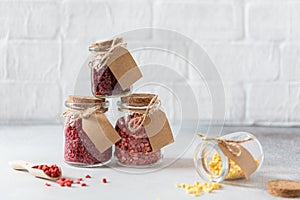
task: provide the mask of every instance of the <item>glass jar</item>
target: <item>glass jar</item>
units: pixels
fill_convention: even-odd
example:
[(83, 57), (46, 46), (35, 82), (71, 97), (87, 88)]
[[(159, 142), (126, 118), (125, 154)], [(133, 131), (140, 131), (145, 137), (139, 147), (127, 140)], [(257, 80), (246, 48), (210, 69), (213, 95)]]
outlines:
[[(89, 66), (91, 69), (91, 87), (93, 96), (99, 98), (116, 97), (125, 96), (131, 93), (132, 87), (132, 85), (125, 89), (122, 89), (122, 88), (118, 81), (106, 63), (102, 64), (103, 60), (102, 59), (110, 49), (112, 45), (113, 41), (114, 40), (109, 40), (111, 41), (107, 41), (96, 43), (90, 45), (89, 50), (91, 54), (89, 61)], [(122, 42), (122, 40), (120, 41), (116, 41), (118, 42)]]
[(152, 166), (159, 163), (163, 159), (163, 154), (162, 149), (155, 151), (152, 150), (152, 147), (144, 125), (138, 126), (132, 129), (132, 121), (135, 125), (146, 111), (148, 106), (150, 109), (157, 109), (160, 107), (160, 103), (158, 99), (150, 105), (149, 104), (155, 95), (151, 94), (133, 94), (126, 97), (122, 97), (120, 101), (117, 103), (120, 117), (117, 121), (115, 128), (121, 138), (115, 145), (115, 150), (114, 155), (119, 165), (129, 167), (147, 167)]
[(102, 166), (109, 163), (112, 157), (112, 147), (101, 153), (98, 150), (95, 145), (83, 129), (82, 118), (77, 117), (78, 113), (88, 109), (91, 109), (96, 106), (98, 106), (101, 108), (95, 112), (97, 113), (105, 113), (108, 109), (109, 102), (104, 99), (97, 99), (93, 97), (69, 96), (69, 100), (65, 102), (65, 106), (68, 110), (63, 114), (65, 118), (66, 117), (65, 121), (64, 130), (64, 159), (66, 163), (74, 166), (83, 167), (95, 167)]
[[(216, 182), (220, 182), (224, 180), (233, 180), (238, 179), (245, 178), (244, 173), (240, 166), (226, 156), (221, 149), (218, 144), (217, 140), (203, 140), (196, 148), (194, 155), (194, 162), (196, 170), (200, 177), (206, 181)], [(228, 134), (221, 137), (222, 139), (238, 141), (245, 140), (248, 138), (252, 138), (252, 140), (246, 141), (238, 144), (247, 150), (253, 157), (257, 167), (255, 171), (259, 169), (262, 164), (264, 157), (263, 150), (261, 145), (257, 138), (251, 134), (246, 132), (236, 132), (234, 133)]]

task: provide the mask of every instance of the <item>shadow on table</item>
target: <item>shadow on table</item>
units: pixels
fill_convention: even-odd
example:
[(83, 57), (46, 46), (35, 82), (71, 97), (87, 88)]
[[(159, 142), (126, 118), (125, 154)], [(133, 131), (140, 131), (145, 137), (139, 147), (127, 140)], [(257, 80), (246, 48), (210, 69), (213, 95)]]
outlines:
[(293, 180), (297, 179), (297, 177), (295, 171), (291, 170), (290, 171), (286, 170), (277, 170), (276, 167), (272, 167), (274, 168), (269, 168), (269, 170), (262, 170), (255, 173), (251, 176), (249, 180), (243, 179), (234, 180), (230, 181), (225, 181), (222, 183), (229, 185), (240, 187), (244, 187), (257, 189), (261, 189), (266, 190), (268, 181), (279, 179), (288, 179)]

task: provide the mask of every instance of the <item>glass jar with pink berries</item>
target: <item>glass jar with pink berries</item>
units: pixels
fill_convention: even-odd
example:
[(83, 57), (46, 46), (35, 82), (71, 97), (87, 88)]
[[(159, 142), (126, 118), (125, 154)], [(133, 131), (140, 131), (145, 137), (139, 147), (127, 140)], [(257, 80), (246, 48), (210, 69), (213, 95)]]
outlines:
[(125, 96), (131, 93), (132, 88), (132, 84), (136, 81), (142, 77), (141, 73), (129, 51), (125, 48), (125, 44), (122, 38), (117, 38), (112, 40), (100, 42), (95, 43), (90, 45), (89, 50), (91, 53), (89, 60), (88, 65), (91, 69), (91, 87), (93, 95), (98, 98), (116, 97)]
[(81, 167), (97, 167), (109, 163), (112, 157), (112, 147), (115, 142), (119, 140), (119, 136), (104, 114), (108, 109), (108, 102), (104, 99), (98, 99), (94, 97), (73, 96), (69, 96), (68, 100), (65, 103), (66, 111), (62, 114), (65, 118), (64, 133), (64, 158), (65, 162), (71, 165)]
[(114, 155), (119, 165), (129, 167), (148, 167), (153, 166), (161, 162), (163, 158), (163, 153), (162, 148), (167, 145), (173, 142), (173, 136), (168, 121), (164, 112), (160, 108), (161, 103), (157, 95), (151, 94), (132, 94), (126, 97), (122, 97), (118, 104), (119, 117), (116, 123), (115, 128), (121, 138), (115, 145), (115, 150)]

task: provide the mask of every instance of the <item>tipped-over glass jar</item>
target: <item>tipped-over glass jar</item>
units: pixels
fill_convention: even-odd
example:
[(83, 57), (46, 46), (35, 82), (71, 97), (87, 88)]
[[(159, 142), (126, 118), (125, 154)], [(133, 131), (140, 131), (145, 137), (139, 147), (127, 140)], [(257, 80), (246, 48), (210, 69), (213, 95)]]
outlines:
[[(132, 85), (127, 88), (123, 89), (107, 63), (108, 58), (112, 52), (109, 52), (113, 45), (112, 42), (121, 43), (123, 39), (116, 39), (118, 40), (113, 40), (96, 43), (90, 45), (89, 50), (91, 53), (88, 66), (91, 68), (91, 84), (93, 96), (99, 98), (116, 97), (125, 96), (131, 93)], [(117, 67), (123, 67), (122, 65)]]
[[(251, 162), (253, 167), (252, 168), (251, 174), (259, 169), (262, 164), (264, 156), (262, 147), (260, 143), (256, 137), (249, 133), (243, 132), (237, 132), (225, 135), (219, 138), (213, 138), (202, 136), (202, 141), (196, 148), (194, 155), (194, 162), (196, 170), (200, 177), (206, 181), (216, 182), (220, 182), (224, 180), (231, 180), (245, 178), (245, 174), (242, 168), (234, 161), (225, 155), (224, 149), (220, 148), (220, 143), (228, 141), (227, 142), (224, 147), (226, 151), (231, 154), (236, 153), (232, 158), (238, 157), (239, 161), (244, 162), (243, 166), (248, 170), (249, 163), (246, 162)], [(246, 153), (247, 159), (243, 159)], [(236, 146), (235, 144), (242, 146), (240, 147)], [(247, 152), (243, 151), (243, 147)], [(248, 151), (251, 156), (247, 153)]]
[(120, 116), (116, 123), (115, 129), (119, 134), (121, 138), (115, 145), (115, 151), (114, 155), (119, 165), (130, 167), (147, 167), (152, 166), (158, 163), (162, 160), (163, 156), (162, 150), (160, 149), (153, 151), (153, 147), (149, 138), (143, 122), (140, 121), (143, 120), (143, 115), (147, 111), (147, 107), (150, 110), (155, 110), (159, 109), (160, 105), (159, 99), (155, 99), (155, 101), (153, 101), (156, 95), (152, 94), (133, 94), (126, 97), (122, 97), (118, 104), (118, 108)]
[(68, 110), (62, 114), (65, 118), (64, 133), (64, 158), (65, 162), (71, 165), (81, 167), (95, 167), (104, 165), (110, 162), (112, 155), (112, 147), (101, 153), (96, 147), (83, 128), (82, 120), (83, 120), (81, 115), (88, 115), (88, 113), (83, 114), (83, 112), (93, 112), (93, 108), (97, 108), (95, 114), (100, 113), (105, 113), (108, 109), (108, 101), (105, 101), (105, 99), (97, 99), (93, 97), (69, 96), (69, 100), (65, 102), (65, 106)]

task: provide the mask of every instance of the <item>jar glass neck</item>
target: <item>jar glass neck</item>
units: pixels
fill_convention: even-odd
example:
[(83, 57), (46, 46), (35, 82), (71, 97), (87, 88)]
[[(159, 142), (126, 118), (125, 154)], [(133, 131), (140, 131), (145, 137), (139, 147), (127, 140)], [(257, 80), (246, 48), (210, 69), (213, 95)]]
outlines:
[(117, 102), (118, 109), (119, 111), (124, 112), (132, 112), (143, 113), (147, 110), (148, 106), (150, 110), (153, 109), (157, 110), (158, 109), (160, 108), (160, 103), (157, 102), (150, 106), (149, 105), (137, 106), (129, 105), (128, 103), (124, 103), (120, 101)]
[(98, 110), (105, 112), (107, 111), (109, 104), (109, 102), (107, 101), (99, 103), (77, 103), (66, 101), (65, 103), (65, 107), (69, 109), (77, 110), (81, 111), (79, 110), (84, 110), (95, 107), (95, 106), (99, 106), (101, 108)]

